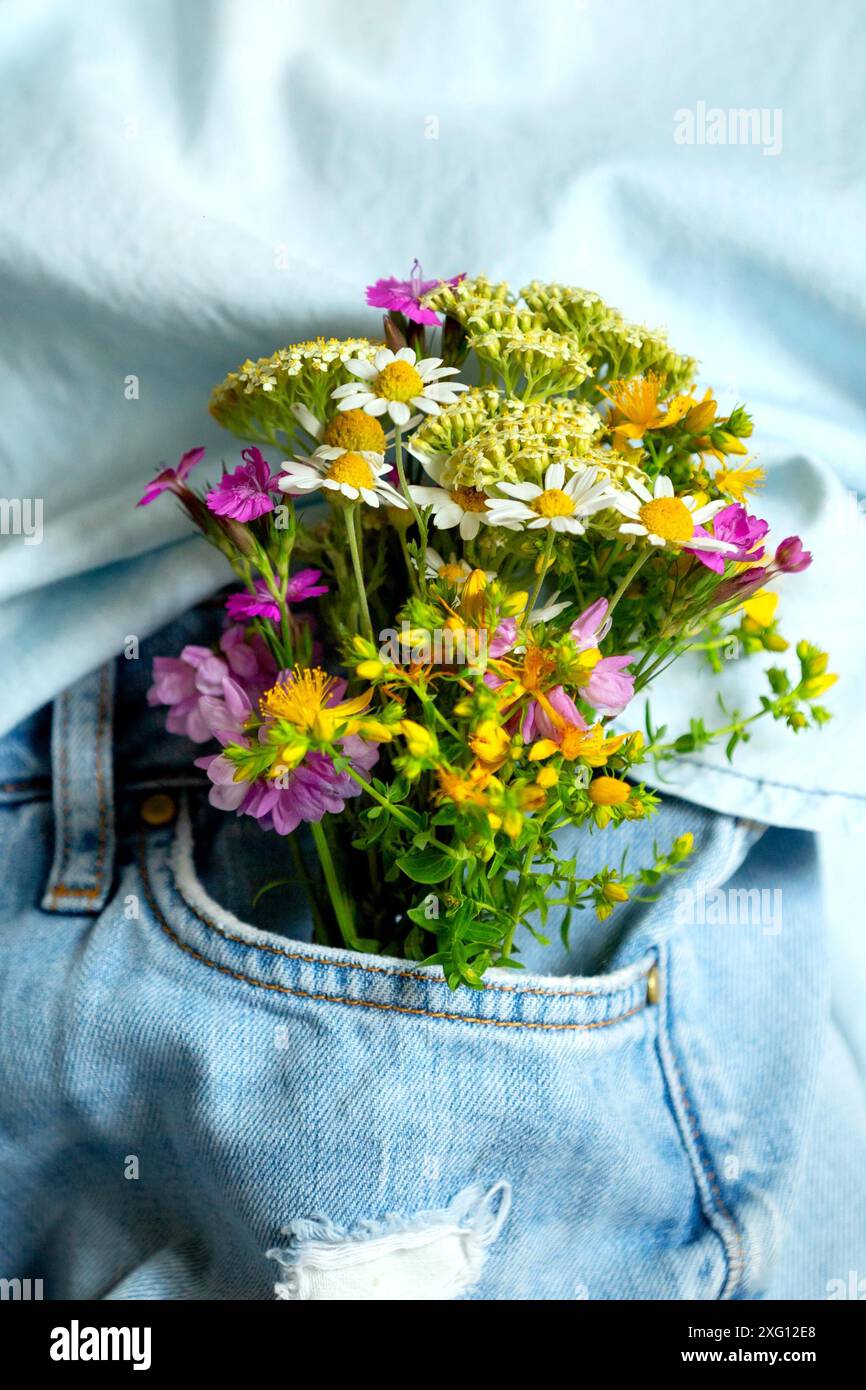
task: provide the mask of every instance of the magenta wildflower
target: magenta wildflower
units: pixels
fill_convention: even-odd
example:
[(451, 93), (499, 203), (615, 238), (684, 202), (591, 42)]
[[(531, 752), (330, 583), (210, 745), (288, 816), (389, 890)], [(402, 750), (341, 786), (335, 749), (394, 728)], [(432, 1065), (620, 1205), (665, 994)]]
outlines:
[(136, 505), (146, 506), (167, 490), (178, 492), (185, 483), (188, 474), (202, 459), (205, 453), (205, 447), (196, 447), (183, 454), (176, 468), (164, 468), (147, 486), (144, 493)]
[[(755, 562), (763, 558), (764, 548), (760, 543), (765, 537), (769, 529), (768, 523), (762, 519), (749, 515), (744, 506), (738, 503), (732, 503), (717, 514), (711, 523), (713, 538), (728, 542), (736, 548), (721, 553), (684, 547), (685, 553), (696, 556), (703, 564), (718, 574), (723, 574), (726, 562)], [(705, 528), (696, 528), (699, 533), (708, 534)]]
[(420, 304), (421, 296), (442, 285), (457, 286), (465, 277), (465, 272), (446, 280), (423, 280), (421, 265), (416, 258), (413, 264), (409, 280), (399, 280), (393, 277), (379, 280), (366, 289), (366, 301), (368, 305), (403, 314), (411, 322), (428, 325), (438, 325), (441, 321), (436, 313)]
[(608, 616), (608, 601), (604, 598), (599, 598), (571, 624), (570, 633), (579, 651), (584, 651), (597, 646), (609, 632), (612, 620)]
[(286, 594), (287, 600), (291, 603), (301, 603), (311, 598), (319, 596), (328, 592), (328, 585), (320, 583), (322, 571), (314, 568), (305, 568), (297, 572), (289, 578)]
[[(281, 616), (280, 608), (263, 579), (257, 579), (254, 584), (255, 593), (240, 591), (230, 595), (225, 605), (230, 617), (237, 621), (245, 621), (257, 616), (266, 617), (278, 623)], [(289, 578), (286, 591), (286, 599), (289, 604), (298, 604), (328, 592), (328, 586), (318, 582), (321, 578), (321, 570), (306, 567)]]
[(600, 714), (613, 716), (621, 713), (634, 696), (634, 677), (625, 669), (635, 661), (633, 654), (601, 658), (593, 669), (586, 683), (578, 688), (580, 696)]
[(786, 573), (795, 573), (803, 571), (812, 564), (812, 553), (804, 550), (801, 539), (797, 536), (792, 536), (782, 540), (776, 550), (773, 564), (773, 568), (779, 572)]
[(230, 617), (237, 622), (243, 622), (258, 616), (264, 617), (276, 622), (280, 622), (281, 612), (279, 605), (272, 595), (263, 579), (257, 579), (254, 584), (255, 594), (244, 590), (230, 594), (226, 601), (225, 607)]
[(219, 484), (208, 492), (206, 499), (209, 510), (221, 516), (228, 516), (240, 522), (249, 522), (272, 510), (274, 505), (269, 493), (278, 490), (279, 474), (271, 474), (270, 467), (258, 448), (254, 446), (241, 451), (244, 462), (231, 473), (224, 474)]
[(149, 706), (169, 706), (166, 727), (169, 732), (187, 736), (194, 742), (204, 742), (213, 737), (213, 729), (206, 713), (209, 707), (204, 702), (223, 698), (226, 680), (231, 680), (256, 701), (272, 683), (276, 674), (276, 665), (261, 638), (255, 633), (247, 638), (243, 627), (233, 625), (223, 633), (219, 645), (221, 656), (210, 647), (190, 645), (184, 648), (179, 657), (156, 657), (153, 664), (154, 682), (147, 694)]

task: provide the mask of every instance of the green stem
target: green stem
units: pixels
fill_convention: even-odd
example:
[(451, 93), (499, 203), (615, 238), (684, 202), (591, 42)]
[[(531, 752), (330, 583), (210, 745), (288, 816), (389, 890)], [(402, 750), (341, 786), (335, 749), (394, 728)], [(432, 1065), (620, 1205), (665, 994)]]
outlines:
[(364, 635), (372, 645), (373, 641), (373, 632), (367, 600), (362, 564), (355, 523), (357, 504), (343, 509), (345, 523), (355, 578), (361, 615), (361, 623)]
[(552, 554), (555, 538), (555, 533), (551, 527), (548, 532), (548, 536), (541, 557), (538, 577), (524, 613), (524, 624), (528, 622), (530, 614), (534, 611), (539, 597), (542, 585), (546, 576)]
[(294, 834), (290, 834), (288, 838), (290, 849), (298, 876), (304, 884), (309, 900), (314, 922), (314, 937), (318, 944), (329, 945), (328, 936), (320, 909), (316, 897), (314, 885), (306, 866), (297, 838)]
[(309, 824), (319, 857), (329, 895), (340, 932), (346, 944), (353, 948), (358, 949), (358, 940), (349, 906), (344, 898), (323, 823), (314, 821)]
[(418, 828), (400, 810), (383, 796), (368, 782), (349, 765), (344, 770), (352, 777), (355, 782), (395, 818), (400, 823), (414, 833)]
[(651, 552), (648, 548), (641, 552), (637, 559), (629, 569), (617, 588), (609, 604), (607, 614), (608, 619), (637, 574), (649, 557)]
[(506, 959), (510, 956), (517, 927), (519, 922), (520, 910), (528, 882), (532, 864), (537, 848), (542, 826), (539, 824), (527, 848), (518, 882), (514, 899), (511, 906), (511, 922), (503, 943), (502, 952), (502, 957)]
[(427, 566), (427, 527), (416, 504), (411, 495), (404, 467), (401, 429), (398, 426), (395, 430), (395, 460), (402, 491), (411, 511), (419, 531), (420, 541), (420, 553), (418, 579), (420, 593), (426, 596), (427, 584), (426, 572)]
[(410, 586), (417, 595), (420, 592), (417, 573), (411, 559), (405, 533), (402, 528), (398, 525), (397, 530), (399, 542), (404, 559), (408, 575)]

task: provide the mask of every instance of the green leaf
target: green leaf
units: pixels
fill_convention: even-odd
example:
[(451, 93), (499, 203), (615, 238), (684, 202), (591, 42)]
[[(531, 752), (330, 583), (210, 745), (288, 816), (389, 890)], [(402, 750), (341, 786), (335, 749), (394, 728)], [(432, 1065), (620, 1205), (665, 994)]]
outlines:
[(397, 858), (397, 864), (404, 874), (418, 883), (432, 884), (440, 882), (450, 874), (454, 866), (453, 858), (437, 846), (430, 845), (422, 849), (414, 849)]

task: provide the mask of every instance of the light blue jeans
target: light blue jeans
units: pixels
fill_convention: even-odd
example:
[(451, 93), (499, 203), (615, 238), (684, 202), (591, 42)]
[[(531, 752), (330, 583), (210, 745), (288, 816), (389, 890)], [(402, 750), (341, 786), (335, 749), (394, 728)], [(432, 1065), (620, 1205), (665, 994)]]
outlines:
[[(83, 681), (0, 743), (0, 1278), (42, 1278), (46, 1298), (269, 1298), (682, 1299), (866, 1297), (866, 1132), (862, 1087), (832, 1020), (826, 985), (820, 883), (811, 835), (767, 830), (672, 800), (653, 822), (580, 839), (581, 862), (591, 865), (629, 849), (629, 863), (651, 862), (652, 847), (690, 828), (699, 846), (687, 870), (652, 903), (629, 903), (602, 926), (587, 914), (570, 942), (525, 950), (526, 973), (492, 972), (482, 990), (450, 992), (438, 969), (312, 945), (300, 890), (289, 887), (249, 904), (265, 879), (292, 873), (283, 844), (251, 823), (210, 809), (184, 740), (163, 733), (163, 713), (145, 704), (151, 657), (212, 636), (217, 612), (203, 608), (143, 646), (140, 661), (120, 661)], [(140, 814), (146, 799), (162, 791), (178, 806), (172, 823), (153, 827)]]

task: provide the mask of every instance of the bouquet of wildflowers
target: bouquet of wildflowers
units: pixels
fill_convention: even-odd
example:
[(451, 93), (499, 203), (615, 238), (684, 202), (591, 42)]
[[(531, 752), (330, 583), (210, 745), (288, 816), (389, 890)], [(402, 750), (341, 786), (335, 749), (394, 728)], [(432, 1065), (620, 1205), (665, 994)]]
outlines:
[[(747, 503), (763, 473), (744, 462), (753, 423), (742, 406), (721, 417), (711, 390), (695, 392), (696, 362), (673, 351), (663, 334), (629, 323), (594, 292), (534, 281), (519, 293), (481, 276), (424, 282), (416, 265), (409, 281), (383, 280), (367, 290), (368, 304), (385, 309), (383, 341), (323, 339), (292, 345), (230, 373), (212, 394), (211, 415), (247, 446), (214, 486), (196, 493), (188, 479), (205, 450), (193, 449), (152, 481), (141, 503), (170, 491), (238, 576), (218, 651), (196, 647), (157, 660), (151, 701), (169, 706), (168, 728), (210, 748), (195, 763), (207, 772), (214, 806), (255, 820), (274, 837), (275, 889), (291, 875), (305, 882), (317, 941), (440, 965), (451, 985), (477, 986), (489, 966), (520, 968), (520, 933), (539, 935), (554, 908), (565, 939), (575, 912), (591, 907), (601, 917), (678, 869), (693, 847), (687, 835), (627, 872), (613, 844), (610, 867), (586, 876), (578, 854), (562, 855), (558, 833), (570, 825), (604, 836), (655, 811), (659, 797), (640, 782), (639, 768), (724, 740), (729, 758), (759, 718), (779, 719), (796, 732), (830, 717), (818, 700), (833, 682), (824, 653), (803, 640), (794, 660), (768, 668), (766, 693), (751, 713), (724, 711), (716, 729), (697, 721), (676, 737), (631, 713), (654, 676), (687, 651), (705, 653), (708, 680), (732, 641), (745, 653), (784, 653), (772, 580), (805, 569), (812, 559), (796, 536), (768, 546), (768, 526)], [(301, 851), (301, 837), (311, 836), (317, 860)]]

